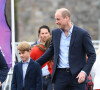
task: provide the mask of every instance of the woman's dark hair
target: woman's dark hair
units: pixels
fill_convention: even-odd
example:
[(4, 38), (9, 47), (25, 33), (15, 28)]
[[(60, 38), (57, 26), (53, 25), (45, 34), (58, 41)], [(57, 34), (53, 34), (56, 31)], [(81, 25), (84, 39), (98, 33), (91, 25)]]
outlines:
[(43, 28), (47, 29), (50, 34), (50, 28), (46, 25), (44, 25), (40, 27), (38, 31), (38, 36), (40, 33), (42, 28)]

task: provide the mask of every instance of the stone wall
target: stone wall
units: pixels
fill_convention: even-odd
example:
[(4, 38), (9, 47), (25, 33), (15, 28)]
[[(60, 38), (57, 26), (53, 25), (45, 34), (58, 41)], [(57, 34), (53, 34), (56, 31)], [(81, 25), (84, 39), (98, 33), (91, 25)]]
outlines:
[(93, 40), (94, 38), (94, 40), (98, 39), (98, 21), (99, 15), (98, 0), (18, 0), (17, 5), (17, 15), (16, 32), (18, 33), (17, 37), (18, 41), (24, 41), (22, 40), (30, 41), (30, 42), (35, 40), (37, 39), (37, 35), (38, 29), (41, 25), (45, 24), (49, 26), (51, 30), (55, 28), (56, 26), (54, 16), (56, 9), (64, 7), (64, 8), (68, 8), (71, 12), (72, 16), (72, 21), (74, 24), (79, 26), (89, 31), (90, 34)]

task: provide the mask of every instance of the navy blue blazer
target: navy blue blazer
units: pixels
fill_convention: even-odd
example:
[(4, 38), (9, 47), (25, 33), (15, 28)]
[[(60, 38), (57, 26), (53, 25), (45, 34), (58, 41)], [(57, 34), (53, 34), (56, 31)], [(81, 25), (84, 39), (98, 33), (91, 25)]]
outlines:
[[(25, 84), (24, 90), (42, 90), (42, 79), (41, 66), (36, 62), (31, 59), (30, 60), (26, 73), (24, 82)], [(23, 90), (23, 75), (22, 66), (22, 62), (17, 63), (14, 67), (13, 75), (12, 79), (11, 90)]]
[(8, 72), (8, 66), (5, 59), (4, 58), (0, 49), (0, 81), (2, 84), (5, 80), (7, 76)]
[[(89, 33), (85, 30), (83, 30), (83, 29), (76, 26), (74, 26), (73, 29), (71, 37), (70, 45), (69, 50), (69, 64), (72, 75), (77, 75), (81, 70), (85, 71), (87, 75), (89, 74), (93, 64), (94, 64), (96, 57), (95, 51), (92, 43), (91, 40)], [(45, 54), (36, 61), (42, 65), (49, 60), (49, 58), (53, 56), (54, 54), (54, 62), (53, 69), (52, 80), (54, 80), (54, 76), (56, 72), (57, 63), (59, 62), (59, 58), (60, 46), (61, 30), (58, 28), (52, 31), (52, 41), (49, 48), (48, 49), (45, 53), (43, 53)], [(88, 57), (88, 61), (86, 63), (86, 53)]]

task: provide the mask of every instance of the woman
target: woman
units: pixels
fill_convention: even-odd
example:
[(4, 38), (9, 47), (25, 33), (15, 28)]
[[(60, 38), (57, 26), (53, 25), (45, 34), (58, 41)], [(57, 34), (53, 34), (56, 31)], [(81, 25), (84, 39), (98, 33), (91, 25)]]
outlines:
[[(43, 90), (53, 90), (52, 87), (51, 80), (51, 76), (53, 68), (53, 58), (52, 58), (40, 68), (42, 68), (43, 84)], [(30, 55), (32, 59), (36, 61), (39, 57), (41, 57), (48, 48), (50, 44), (51, 40), (51, 38), (48, 38), (46, 41), (45, 45), (39, 44), (40, 45), (36, 45), (32, 48), (31, 53)]]

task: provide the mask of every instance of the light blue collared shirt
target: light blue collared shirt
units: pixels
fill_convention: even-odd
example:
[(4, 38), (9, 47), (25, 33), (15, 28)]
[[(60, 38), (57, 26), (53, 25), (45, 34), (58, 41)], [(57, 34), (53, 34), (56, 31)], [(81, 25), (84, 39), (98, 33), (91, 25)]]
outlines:
[(73, 24), (72, 26), (68, 33), (68, 35), (67, 37), (63, 31), (62, 31), (61, 35), (60, 44), (60, 48), (59, 59), (58, 68), (70, 68), (69, 63), (69, 57), (68, 59), (69, 55), (69, 49), (71, 37), (73, 29)]
[(23, 76), (23, 87), (24, 85), (24, 81), (26, 73), (30, 60), (30, 58), (28, 61), (24, 63), (22, 60), (22, 64)]

